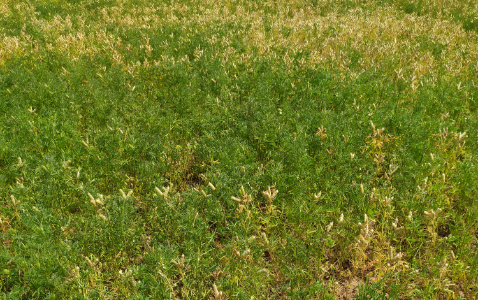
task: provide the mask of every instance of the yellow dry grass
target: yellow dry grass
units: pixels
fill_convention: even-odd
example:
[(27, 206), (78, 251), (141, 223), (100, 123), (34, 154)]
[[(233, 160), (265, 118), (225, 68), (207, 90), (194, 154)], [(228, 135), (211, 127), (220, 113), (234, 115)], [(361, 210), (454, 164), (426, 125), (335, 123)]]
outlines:
[[(224, 61), (249, 61), (254, 52), (264, 56), (278, 56), (278, 49), (285, 49), (285, 54), (280, 54), (287, 65), (292, 64), (295, 53), (306, 52), (311, 53), (299, 63), (314, 68), (331, 68), (341, 70), (344, 76), (354, 77), (365, 71), (382, 68), (387, 63), (395, 68), (394, 78), (405, 81), (412, 89), (416, 89), (423, 80), (434, 82), (444, 69), (449, 76), (459, 77), (466, 81), (471, 73), (478, 71), (478, 38), (476, 32), (467, 32), (458, 24), (442, 19), (401, 13), (392, 7), (378, 7), (372, 10), (354, 9), (344, 13), (331, 12), (322, 17), (320, 10), (296, 2), (287, 4), (270, 2), (237, 4), (233, 2), (222, 3), (212, 1), (198, 1), (190, 6), (180, 2), (151, 6), (127, 8), (119, 2), (116, 6), (97, 10), (94, 17), (83, 12), (75, 16), (75, 27), (69, 16), (63, 18), (57, 15), (50, 19), (39, 18), (33, 7), (24, 3), (14, 6), (3, 4), (0, 9), (4, 16), (10, 15), (13, 8), (27, 21), (43, 33), (46, 43), (35, 40), (23, 29), (19, 36), (9, 36), (0, 29), (0, 66), (13, 56), (28, 53), (41, 60), (38, 53), (42, 48), (59, 53), (74, 61), (85, 55), (90, 56), (100, 53), (109, 53), (116, 64), (122, 64), (129, 72), (143, 63), (147, 67), (152, 63), (160, 64), (165, 61), (185, 60), (186, 58), (169, 57), (165, 55), (158, 57), (151, 57), (150, 61), (143, 62), (129, 61), (121, 55), (122, 50), (132, 50), (133, 46), (121, 40), (116, 32), (107, 31), (107, 26), (113, 26), (119, 30), (133, 29), (144, 30), (144, 43), (140, 48), (149, 56), (153, 50), (149, 42), (148, 30), (160, 30), (162, 26), (180, 26), (184, 34), (179, 39), (180, 43), (186, 42), (189, 36), (202, 32), (208, 36), (208, 42), (218, 46), (217, 57)], [(239, 38), (247, 46), (245, 52), (239, 54), (230, 42)], [(429, 46), (423, 47), (424, 40), (442, 49), (439, 56), (433, 55)], [(234, 30), (217, 35), (216, 31), (231, 23)], [(429, 0), (453, 8), (457, 1)], [(352, 54), (359, 57), (352, 69)], [(200, 59), (201, 51), (197, 48), (196, 59)], [(177, 37), (171, 36), (171, 41)], [(169, 47), (166, 41), (164, 47)]]

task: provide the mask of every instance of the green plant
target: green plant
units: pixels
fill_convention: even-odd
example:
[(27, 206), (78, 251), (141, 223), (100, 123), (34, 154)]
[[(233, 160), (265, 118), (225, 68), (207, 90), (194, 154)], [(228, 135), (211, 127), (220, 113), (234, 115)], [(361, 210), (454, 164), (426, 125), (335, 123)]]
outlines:
[(476, 266), (477, 194), (476, 71), (478, 37), (471, 24), (476, 13), (470, 1), (377, 1), (294, 1), (290, 2), (215, 1), (56, 1), (52, 2), (7, 0), (0, 7), (0, 196), (3, 204), (0, 208), (0, 292), (3, 298), (41, 299), (50, 298), (113, 299), (122, 298), (195, 299), (304, 298), (369, 297), (442, 298), (476, 298)]

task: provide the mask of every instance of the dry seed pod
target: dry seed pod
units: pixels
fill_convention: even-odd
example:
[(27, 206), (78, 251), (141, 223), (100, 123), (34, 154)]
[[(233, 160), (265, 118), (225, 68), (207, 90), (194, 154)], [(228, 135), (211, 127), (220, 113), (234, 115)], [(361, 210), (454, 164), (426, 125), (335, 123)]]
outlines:
[(208, 185), (214, 192), (216, 189), (214, 185), (210, 182), (209, 181)]

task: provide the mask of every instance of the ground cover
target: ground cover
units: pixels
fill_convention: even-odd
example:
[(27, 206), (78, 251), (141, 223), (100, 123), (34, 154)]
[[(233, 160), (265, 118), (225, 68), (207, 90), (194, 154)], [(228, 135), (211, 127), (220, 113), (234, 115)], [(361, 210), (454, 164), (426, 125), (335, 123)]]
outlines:
[(0, 290), (4, 299), (122, 299), (252, 299), (283, 298), (354, 299), (469, 299), (477, 296), (478, 178), (477, 155), (478, 42), (476, 2), (468, 1), (291, 1), (283, 4), (270, 1), (8, 1), (0, 4), (0, 237)]

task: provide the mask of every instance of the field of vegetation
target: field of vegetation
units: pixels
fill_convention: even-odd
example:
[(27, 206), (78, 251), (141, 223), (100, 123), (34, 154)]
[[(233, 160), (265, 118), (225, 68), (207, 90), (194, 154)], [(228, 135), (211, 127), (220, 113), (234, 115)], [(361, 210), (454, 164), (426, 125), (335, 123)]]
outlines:
[(0, 292), (2, 299), (470, 299), (478, 296), (478, 2), (474, 0), (295, 0), (288, 1), (214, 0), (63, 0), (5, 0), (0, 5)]

